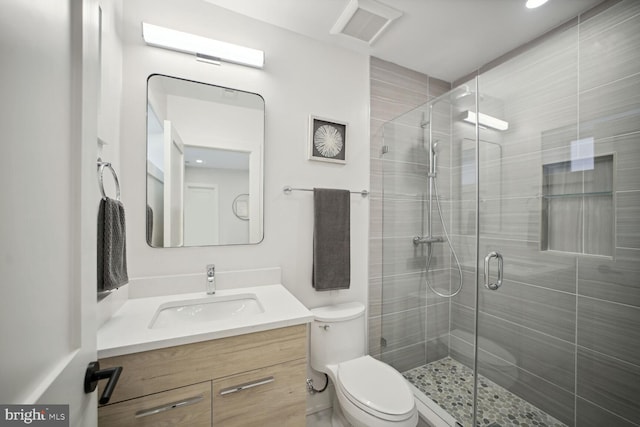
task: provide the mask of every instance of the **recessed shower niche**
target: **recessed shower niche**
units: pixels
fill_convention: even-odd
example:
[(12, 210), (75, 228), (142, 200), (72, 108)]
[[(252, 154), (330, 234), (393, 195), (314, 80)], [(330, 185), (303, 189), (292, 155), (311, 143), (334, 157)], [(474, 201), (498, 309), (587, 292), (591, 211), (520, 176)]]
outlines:
[(615, 223), (613, 189), (613, 175), (614, 155), (598, 156), (572, 156), (572, 160), (543, 164), (542, 221), (542, 230), (541, 249), (581, 254), (613, 256), (614, 246), (614, 227)]

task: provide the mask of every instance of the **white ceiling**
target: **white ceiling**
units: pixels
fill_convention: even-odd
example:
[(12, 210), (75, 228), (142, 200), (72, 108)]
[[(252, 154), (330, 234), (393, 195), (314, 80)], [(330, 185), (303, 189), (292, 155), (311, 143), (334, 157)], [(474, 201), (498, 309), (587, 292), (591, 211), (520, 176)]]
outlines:
[(344, 35), (330, 35), (329, 31), (350, 0), (204, 0), (242, 14), (316, 39), (369, 54), (447, 81), (454, 81), (515, 48), (539, 36), (598, 4), (603, 0), (550, 0), (544, 5), (536, 9), (525, 9), (525, 0), (380, 0), (390, 6), (403, 11), (403, 16), (391, 24), (372, 46)]

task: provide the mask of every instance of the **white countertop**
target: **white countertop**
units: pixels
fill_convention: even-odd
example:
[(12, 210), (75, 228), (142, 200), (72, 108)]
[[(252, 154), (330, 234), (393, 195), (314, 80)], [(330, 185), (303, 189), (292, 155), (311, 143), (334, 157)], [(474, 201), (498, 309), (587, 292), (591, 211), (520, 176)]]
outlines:
[(301, 303), (281, 284), (222, 290), (218, 290), (215, 296), (225, 296), (245, 294), (255, 294), (264, 309), (263, 313), (255, 314), (238, 319), (234, 318), (205, 322), (172, 328), (150, 329), (149, 326), (159, 306), (164, 303), (175, 301), (185, 301), (199, 299), (207, 296), (204, 292), (130, 299), (98, 330), (97, 337), (98, 359), (209, 340), (278, 328), (308, 323), (313, 320), (313, 314)]

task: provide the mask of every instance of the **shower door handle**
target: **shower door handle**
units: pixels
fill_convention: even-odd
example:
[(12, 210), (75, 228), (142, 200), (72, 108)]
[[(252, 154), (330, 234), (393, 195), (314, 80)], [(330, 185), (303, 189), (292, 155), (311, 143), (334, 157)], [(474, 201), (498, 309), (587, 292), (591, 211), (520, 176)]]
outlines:
[[(497, 252), (493, 251), (486, 256), (484, 260), (484, 281), (485, 287), (491, 290), (496, 290), (501, 287), (502, 283), (503, 271), (503, 258), (501, 254)], [(497, 281), (494, 283), (490, 283), (489, 280), (490, 275), (489, 270), (490, 262), (491, 258), (497, 258), (498, 262), (498, 270)]]

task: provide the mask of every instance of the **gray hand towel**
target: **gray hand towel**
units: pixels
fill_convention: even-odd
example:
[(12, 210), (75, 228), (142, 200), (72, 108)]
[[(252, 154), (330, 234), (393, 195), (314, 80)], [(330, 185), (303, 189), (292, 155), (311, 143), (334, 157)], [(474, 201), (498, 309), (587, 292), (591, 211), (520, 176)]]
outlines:
[(350, 192), (346, 190), (326, 189), (314, 188), (314, 220), (312, 285), (318, 291), (342, 289), (348, 289), (350, 285)]
[(107, 198), (103, 198), (100, 203), (98, 219), (97, 264), (97, 273), (98, 291), (107, 291), (113, 289), (128, 283), (126, 252), (126, 241), (125, 218), (124, 207), (120, 201)]

